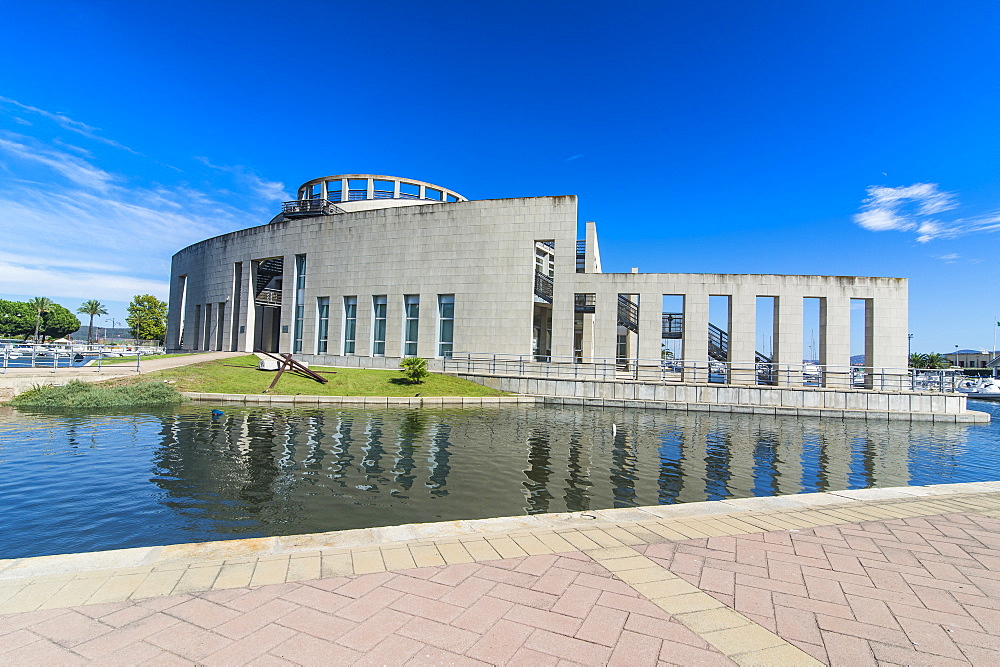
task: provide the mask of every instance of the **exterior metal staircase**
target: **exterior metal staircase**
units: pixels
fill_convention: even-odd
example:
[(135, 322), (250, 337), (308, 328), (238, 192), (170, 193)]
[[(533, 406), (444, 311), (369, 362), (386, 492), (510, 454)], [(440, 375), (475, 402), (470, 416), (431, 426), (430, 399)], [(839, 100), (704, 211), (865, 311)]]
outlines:
[(543, 273), (536, 270), (534, 276), (534, 294), (543, 301), (551, 304), (553, 301), (553, 278)]
[(283, 275), (283, 258), (273, 258), (260, 262), (257, 269), (254, 294), (256, 305), (268, 307), (281, 307), (281, 290), (267, 287), (274, 278)]
[(639, 329), (638, 316), (638, 306), (629, 299), (627, 295), (619, 294), (618, 297), (617, 320), (617, 324), (637, 334)]

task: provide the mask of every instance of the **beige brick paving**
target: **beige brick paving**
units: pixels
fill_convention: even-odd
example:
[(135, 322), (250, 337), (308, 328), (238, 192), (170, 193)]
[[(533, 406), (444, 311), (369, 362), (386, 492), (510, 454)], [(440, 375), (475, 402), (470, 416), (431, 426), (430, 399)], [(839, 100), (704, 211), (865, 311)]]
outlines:
[(1000, 664), (1000, 483), (873, 490), (467, 522), (50, 557), (0, 561), (0, 664), (24, 663), (373, 664), (726, 664)]

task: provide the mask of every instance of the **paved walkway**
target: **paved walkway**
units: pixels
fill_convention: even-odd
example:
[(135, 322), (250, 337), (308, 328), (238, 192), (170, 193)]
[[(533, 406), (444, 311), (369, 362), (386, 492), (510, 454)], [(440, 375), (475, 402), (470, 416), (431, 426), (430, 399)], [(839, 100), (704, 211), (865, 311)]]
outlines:
[(850, 664), (1000, 664), (1000, 482), (828, 493), (412, 526), (0, 561), (0, 663), (199, 664), (631, 664)]
[[(74, 380), (89, 382), (97, 382), (114, 378), (132, 376), (136, 375), (136, 364), (134, 356), (129, 363), (103, 365), (99, 370), (97, 366), (52, 369), (43, 367), (29, 368), (8, 368), (0, 374), (0, 401), (7, 400), (37, 384), (62, 384)], [(196, 363), (245, 355), (241, 352), (210, 352), (160, 359), (142, 360), (140, 364), (140, 373), (169, 369)]]
[[(93, 374), (109, 375), (134, 373), (136, 364), (135, 355), (132, 355), (129, 363), (102, 364), (100, 371), (96, 365), (68, 368), (59, 368), (54, 370), (49, 367), (39, 366), (34, 368), (28, 367), (8, 367), (0, 378), (7, 376), (15, 377), (29, 375), (43, 376), (48, 378), (57, 377), (64, 377), (89, 376)], [(244, 352), (207, 352), (160, 359), (141, 359), (140, 368), (140, 373), (169, 369), (208, 361), (248, 355)]]

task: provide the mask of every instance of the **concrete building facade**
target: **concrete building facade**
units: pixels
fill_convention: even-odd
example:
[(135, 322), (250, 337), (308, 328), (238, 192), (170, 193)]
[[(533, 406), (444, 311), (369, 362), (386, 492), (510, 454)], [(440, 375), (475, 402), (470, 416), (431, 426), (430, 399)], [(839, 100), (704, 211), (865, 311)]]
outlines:
[[(264, 350), (296, 353), (312, 363), (395, 368), (400, 357), (414, 355), (436, 360), (469, 353), (526, 357), (533, 361), (584, 364), (609, 359), (623, 365), (659, 364), (668, 341), (675, 347), (674, 361), (725, 364), (731, 382), (759, 382), (761, 364), (802, 370), (805, 353), (803, 325), (805, 303), (819, 310), (817, 349), (820, 365), (850, 369), (852, 311), (864, 319), (866, 363), (868, 369), (905, 369), (907, 365), (907, 282), (899, 278), (836, 276), (602, 272), (596, 225), (587, 221), (579, 239), (576, 196), (554, 196), (471, 201), (447, 188), (411, 179), (365, 174), (348, 174), (315, 179), (300, 186), (297, 198), (269, 223), (204, 240), (173, 255), (167, 345), (172, 350)], [(762, 325), (768, 327), (769, 350), (758, 350)], [(769, 315), (764, 322), (757, 320), (763, 303)]]

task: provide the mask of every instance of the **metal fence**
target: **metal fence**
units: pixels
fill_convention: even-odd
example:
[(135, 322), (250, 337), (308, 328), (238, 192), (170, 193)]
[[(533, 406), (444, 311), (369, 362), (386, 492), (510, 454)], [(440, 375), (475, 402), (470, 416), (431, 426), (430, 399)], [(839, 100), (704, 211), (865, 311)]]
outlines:
[(632, 381), (651, 383), (709, 383), (743, 385), (758, 385), (764, 387), (806, 387), (892, 391), (916, 391), (953, 392), (965, 378), (960, 369), (925, 370), (921, 369), (803, 364), (748, 363), (667, 359), (655, 360), (631, 359), (627, 360), (574, 357), (546, 357), (481, 353), (456, 353), (444, 361), (444, 370), (450, 372), (577, 380)]
[[(164, 348), (146, 345), (132, 346), (115, 346), (84, 344), (68, 346), (20, 343), (0, 344), (0, 373), (6, 373), (8, 369), (30, 368), (47, 369), (53, 372), (64, 369), (92, 367), (99, 372), (108, 360), (115, 359), (114, 368), (133, 368), (139, 370), (142, 357), (164, 353)], [(119, 359), (128, 359), (128, 362), (118, 362)]]

